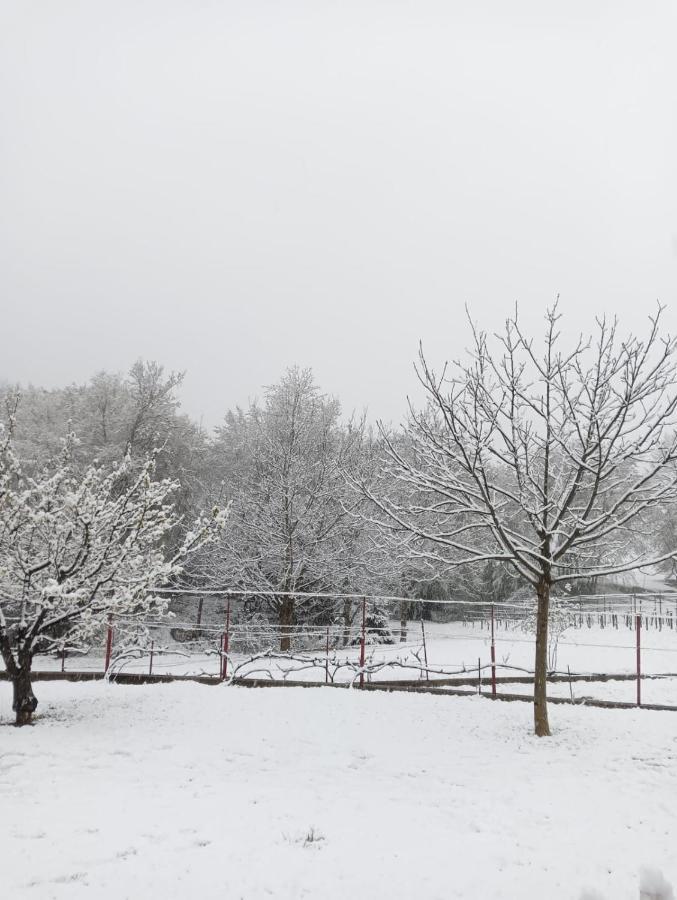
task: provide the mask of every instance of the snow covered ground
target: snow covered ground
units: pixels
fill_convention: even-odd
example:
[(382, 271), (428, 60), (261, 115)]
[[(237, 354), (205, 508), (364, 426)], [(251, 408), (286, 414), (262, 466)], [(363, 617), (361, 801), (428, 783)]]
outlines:
[[(192, 684), (133, 686), (61, 683), (39, 683), (40, 716), (34, 728), (0, 727), (0, 793), (3, 896), (44, 900), (117, 900), (145, 898), (212, 900), (293, 900), (367, 900), (451, 900), (576, 900), (595, 890), (608, 900), (637, 900), (639, 867), (653, 864), (676, 884), (677, 718), (671, 713), (552, 707), (553, 738), (538, 740), (531, 736), (531, 708), (526, 704), (491, 703), (483, 699), (311, 689), (261, 690)], [(9, 685), (0, 684), (0, 722), (11, 721)]]

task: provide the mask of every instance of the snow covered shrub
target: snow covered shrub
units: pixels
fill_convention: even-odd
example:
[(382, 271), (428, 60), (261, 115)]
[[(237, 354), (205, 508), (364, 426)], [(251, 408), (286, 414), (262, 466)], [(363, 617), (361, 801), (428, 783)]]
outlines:
[(279, 639), (279, 629), (272, 624), (263, 612), (254, 612), (237, 619), (233, 622), (233, 630), (230, 641), (231, 650), (240, 653), (257, 653), (274, 647)]
[[(394, 644), (395, 640), (390, 630), (388, 616), (379, 605), (367, 610), (365, 618), (365, 643), (369, 645), (388, 644)], [(350, 642), (354, 645), (359, 645), (361, 640), (361, 632)]]

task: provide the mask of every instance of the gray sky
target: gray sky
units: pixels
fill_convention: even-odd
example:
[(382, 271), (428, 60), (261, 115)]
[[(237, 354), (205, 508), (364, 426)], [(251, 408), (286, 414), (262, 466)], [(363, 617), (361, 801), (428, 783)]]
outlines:
[(500, 324), (517, 300), (527, 322), (537, 328), (542, 311), (558, 292), (571, 329), (585, 328), (596, 313), (618, 312), (625, 329), (638, 328), (657, 298), (669, 305), (666, 321), (677, 332), (677, 5), (673, 2), (496, 2), (219, 0), (0, 0), (0, 291), (2, 339), (0, 378), (52, 385), (84, 380), (97, 369), (124, 370), (140, 355), (187, 371), (185, 409), (213, 425), (228, 407), (257, 394), (291, 363), (312, 366), (323, 389), (340, 395), (346, 408), (368, 405), (371, 415), (398, 421), (414, 383), (411, 366), (421, 337), (433, 361), (455, 356), (465, 347), (464, 303), (487, 328)]

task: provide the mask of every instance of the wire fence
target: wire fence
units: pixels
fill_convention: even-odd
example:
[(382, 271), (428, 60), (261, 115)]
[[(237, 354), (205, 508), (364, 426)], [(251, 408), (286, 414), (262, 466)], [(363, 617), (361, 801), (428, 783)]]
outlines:
[[(165, 592), (171, 599), (169, 616), (160, 618), (121, 617), (111, 620), (100, 646), (83, 653), (64, 646), (59, 655), (35, 665), (36, 670), (71, 672), (103, 671), (113, 678), (123, 672), (156, 677), (198, 677), (234, 683), (258, 681), (292, 683), (425, 685), (442, 689), (463, 686), (496, 696), (509, 687), (528, 692), (533, 675), (535, 615), (533, 603), (361, 596), (353, 594), (276, 594), (252, 591), (202, 591), (173, 589)], [(612, 699), (618, 696), (643, 704), (643, 690), (654, 699), (677, 704), (677, 593), (646, 595), (615, 594), (569, 598), (554, 601), (549, 647), (550, 693), (574, 698), (581, 683)], [(284, 597), (294, 600), (293, 614), (280, 621), (279, 606)]]

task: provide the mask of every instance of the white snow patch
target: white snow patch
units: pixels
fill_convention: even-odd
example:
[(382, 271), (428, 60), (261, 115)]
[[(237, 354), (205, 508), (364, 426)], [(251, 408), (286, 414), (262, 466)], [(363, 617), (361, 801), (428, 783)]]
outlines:
[(674, 900), (674, 893), (671, 886), (666, 880), (662, 872), (656, 869), (648, 867), (643, 867), (640, 872), (640, 900)]
[[(366, 898), (445, 900), (569, 900), (583, 896), (638, 900), (640, 867), (648, 861), (659, 865), (668, 884), (677, 882), (675, 803), (677, 792), (677, 721), (674, 714), (567, 707), (552, 708), (553, 738), (532, 738), (529, 705), (493, 703), (483, 699), (314, 689), (251, 689), (183, 684), (143, 686), (58, 683), (37, 683), (40, 717), (34, 728), (0, 727), (1, 845), (3, 849), (3, 887), (9, 897), (58, 900), (120, 900), (124, 898), (284, 900)], [(0, 684), (0, 718), (9, 724), (11, 690)]]

